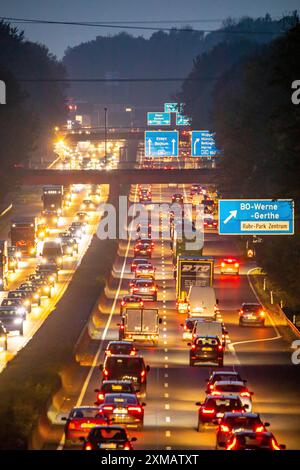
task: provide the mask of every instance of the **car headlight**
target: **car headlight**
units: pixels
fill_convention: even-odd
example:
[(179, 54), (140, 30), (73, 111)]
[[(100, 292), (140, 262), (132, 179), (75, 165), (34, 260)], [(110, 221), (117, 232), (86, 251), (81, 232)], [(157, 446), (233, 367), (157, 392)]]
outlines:
[(17, 313), (20, 315), (24, 315), (25, 311), (25, 308), (21, 307), (19, 309), (18, 307)]
[(49, 292), (50, 288), (49, 286), (44, 286), (44, 290), (45, 292)]
[(27, 298), (24, 302), (25, 307), (26, 306), (29, 306), (30, 304), (30, 302)]
[(45, 264), (46, 264), (48, 260), (46, 260), (48, 259), (44, 257), (43, 259), (42, 257), (42, 263)]
[(67, 253), (71, 254), (72, 252), (72, 248), (70, 247), (67, 248)]
[(38, 299), (39, 298), (39, 294), (37, 293), (35, 293), (34, 296), (35, 299)]
[(52, 219), (54, 223), (57, 223), (58, 219), (59, 218), (55, 217)]
[(20, 325), (19, 324), (23, 323), (23, 319), (21, 318), (17, 318), (15, 319), (14, 320), (14, 324)]

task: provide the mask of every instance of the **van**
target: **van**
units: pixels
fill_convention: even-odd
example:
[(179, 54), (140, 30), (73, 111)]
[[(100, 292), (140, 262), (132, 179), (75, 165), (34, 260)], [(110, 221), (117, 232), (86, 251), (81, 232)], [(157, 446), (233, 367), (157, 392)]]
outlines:
[(42, 257), (42, 264), (46, 264), (50, 262), (54, 262), (60, 270), (63, 266), (63, 252), (62, 247), (60, 242), (54, 241), (46, 241), (43, 246)]
[(226, 336), (227, 332), (225, 327), (223, 323), (216, 321), (201, 320), (197, 319), (197, 320), (194, 324), (192, 332), (192, 338), (194, 338), (198, 336), (217, 336), (224, 347), (226, 342)]
[(219, 312), (218, 304), (218, 300), (216, 299), (215, 292), (213, 287), (207, 287), (191, 286), (189, 290), (188, 297), (189, 305), (190, 307), (189, 316), (193, 317), (194, 316), (201, 317), (205, 319), (216, 320)]

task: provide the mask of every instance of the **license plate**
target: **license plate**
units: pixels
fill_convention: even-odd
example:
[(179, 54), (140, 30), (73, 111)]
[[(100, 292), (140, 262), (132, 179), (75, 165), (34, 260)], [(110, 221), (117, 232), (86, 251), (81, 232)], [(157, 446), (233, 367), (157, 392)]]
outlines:
[(146, 288), (141, 288), (141, 292), (148, 292), (148, 289)]
[(96, 426), (96, 423), (83, 423), (82, 425), (81, 423), (81, 428), (92, 428)]
[(203, 347), (202, 350), (205, 351), (212, 351), (212, 348), (208, 347)]
[(113, 412), (113, 413), (118, 414), (127, 414), (127, 409), (125, 408), (115, 408)]
[(100, 448), (109, 449), (116, 449), (116, 443), (101, 443), (100, 446)]
[(233, 271), (233, 269), (228, 267), (227, 268), (226, 267), (227, 271)]

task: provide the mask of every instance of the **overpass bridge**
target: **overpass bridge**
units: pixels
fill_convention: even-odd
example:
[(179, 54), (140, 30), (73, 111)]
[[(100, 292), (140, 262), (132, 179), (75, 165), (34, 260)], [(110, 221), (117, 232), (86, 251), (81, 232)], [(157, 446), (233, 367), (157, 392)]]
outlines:
[(140, 141), (144, 139), (144, 129), (114, 128), (108, 128), (105, 133), (105, 129), (99, 128), (101, 129), (93, 129), (77, 130), (61, 132), (61, 135), (64, 136), (65, 141), (71, 144), (75, 144), (80, 141), (94, 141), (105, 140), (106, 137), (108, 141), (109, 140), (138, 140)]
[(95, 170), (69, 170), (47, 169), (20, 169), (13, 170), (17, 183), (25, 185), (35, 185), (58, 184), (64, 185), (75, 184), (98, 184), (127, 185), (140, 183), (159, 184), (177, 183), (182, 184), (200, 183), (205, 184), (220, 184), (221, 174), (220, 170), (214, 168), (178, 169), (132, 169)]

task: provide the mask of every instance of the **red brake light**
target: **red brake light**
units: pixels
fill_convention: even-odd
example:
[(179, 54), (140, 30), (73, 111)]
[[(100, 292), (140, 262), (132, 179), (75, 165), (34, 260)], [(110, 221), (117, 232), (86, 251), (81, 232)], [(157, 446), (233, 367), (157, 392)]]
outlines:
[(104, 367), (103, 371), (103, 375), (108, 376), (108, 372)]
[(276, 442), (274, 438), (272, 438), (271, 443), (273, 450), (281, 450), (280, 448)]
[(256, 426), (255, 432), (259, 433), (260, 432), (264, 432), (264, 426), (258, 426), (257, 428)]
[(130, 353), (131, 357), (132, 356), (136, 355), (136, 350), (132, 350)]
[(202, 408), (201, 411), (202, 414), (207, 414), (211, 415), (215, 413), (215, 410), (214, 409)]
[(71, 429), (76, 429), (76, 424), (74, 422), (70, 422), (68, 428)]
[(144, 302), (142, 301), (140, 301), (140, 306), (143, 307), (144, 306)]
[(132, 412), (142, 413), (142, 408), (139, 406), (129, 406), (128, 409), (128, 411), (134, 411)]
[(130, 450), (130, 445), (129, 444), (125, 444), (124, 449), (125, 450)]
[(98, 393), (98, 401), (100, 401), (104, 399), (104, 394), (102, 393)]
[(92, 446), (88, 441), (85, 445), (84, 450), (88, 450), (91, 451), (92, 450)]
[(125, 301), (121, 301), (121, 306), (124, 306), (126, 302)]
[(196, 349), (196, 345), (194, 344), (192, 344), (191, 349), (194, 350)]
[(140, 377), (144, 377), (145, 375), (145, 370), (142, 370), (140, 375), (142, 376)]
[(240, 397), (250, 397), (250, 393), (247, 391), (243, 392), (242, 391), (240, 395), (242, 396)]
[(235, 265), (235, 267), (239, 267), (239, 263), (236, 262)]
[(106, 405), (101, 408), (105, 411), (111, 411), (115, 408), (111, 405)]
[(219, 351), (223, 350), (223, 346), (221, 345), (219, 345), (218, 348)]

